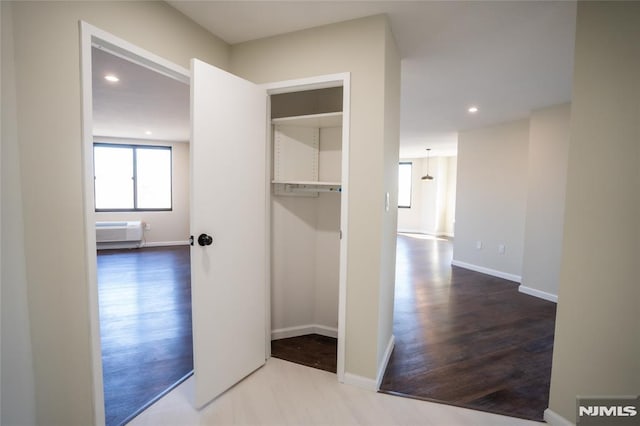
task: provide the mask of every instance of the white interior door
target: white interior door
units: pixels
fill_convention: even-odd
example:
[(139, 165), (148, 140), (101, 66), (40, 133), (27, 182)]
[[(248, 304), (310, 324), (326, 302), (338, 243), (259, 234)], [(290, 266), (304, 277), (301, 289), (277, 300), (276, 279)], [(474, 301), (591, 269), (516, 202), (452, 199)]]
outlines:
[(195, 404), (199, 409), (265, 363), (266, 301), (267, 264), (266, 251), (266, 91), (254, 84), (200, 61), (194, 59), (191, 63), (192, 74), (191, 91), (192, 134), (191, 145), (191, 232), (195, 240), (191, 249), (191, 271), (195, 394)]

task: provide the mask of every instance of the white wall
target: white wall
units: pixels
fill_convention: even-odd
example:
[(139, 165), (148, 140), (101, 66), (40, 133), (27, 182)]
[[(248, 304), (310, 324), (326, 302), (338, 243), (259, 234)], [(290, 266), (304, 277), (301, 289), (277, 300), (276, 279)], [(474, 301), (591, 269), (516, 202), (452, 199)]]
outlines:
[(310, 327), (317, 325), (331, 329), (337, 329), (338, 322), (339, 246), (340, 212), (340, 194), (322, 194), (318, 197), (274, 196), (272, 200), (272, 261), (271, 326), (274, 338), (289, 337), (281, 335), (286, 329)]
[[(337, 336), (339, 291), (340, 249), (340, 193), (322, 193), (317, 197), (272, 195), (271, 207), (272, 233), (271, 321), (272, 339), (304, 334), (314, 331), (312, 327), (319, 326), (330, 330), (329, 335)], [(319, 180), (336, 182), (340, 181), (342, 127), (320, 129), (318, 170)]]
[(302, 197), (286, 196), (280, 196), (272, 198), (272, 264), (271, 325), (272, 331), (314, 324), (314, 315), (316, 248), (315, 244), (317, 219), (317, 200)]
[(184, 142), (147, 141), (141, 140), (126, 140), (100, 137), (96, 137), (94, 142), (118, 143), (144, 145), (170, 146), (172, 150), (172, 211), (144, 212), (96, 212), (96, 221), (104, 221), (113, 220), (117, 221), (134, 220), (139, 220), (149, 225), (151, 229), (144, 231), (144, 246), (156, 246), (182, 244), (187, 244), (189, 237), (189, 209), (190, 205), (189, 194), (189, 144)]
[(398, 208), (398, 232), (414, 232), (435, 235), (453, 236), (453, 224), (455, 216), (456, 176), (456, 169), (457, 161), (456, 157), (432, 157), (429, 161), (429, 174), (434, 176), (434, 180), (421, 180), (421, 177), (427, 174), (427, 158), (400, 159), (400, 162), (412, 162), (412, 181), (411, 208)]
[(531, 114), (529, 137), (528, 180), (524, 254), (522, 270), (522, 283), (520, 290), (552, 300), (557, 300), (558, 284), (561, 263), (567, 165), (569, 142), (570, 104), (564, 104), (535, 111)]
[(380, 251), (380, 257), (377, 336), (376, 389), (380, 384), (391, 352), (394, 339), (393, 334), (393, 321), (395, 278), (397, 231), (398, 166), (399, 156), (400, 110), (400, 83), (401, 79), (400, 54), (390, 27), (389, 20), (384, 18), (384, 82), (383, 139), (382, 143), (383, 155), (383, 187), (390, 196), (390, 206), (383, 214), (382, 219)]
[[(12, 183), (21, 186), (28, 304), (35, 384), (37, 424), (87, 425), (96, 423), (93, 403), (92, 360), (85, 248), (84, 206), (82, 182), (80, 65), (79, 52), (79, 20), (86, 21), (187, 68), (191, 57), (195, 56), (227, 69), (229, 54), (228, 46), (164, 3), (158, 2), (16, 2), (12, 4), (17, 106), (17, 142), (19, 149), (4, 160), (19, 165), (20, 177)], [(9, 272), (20, 276), (20, 262), (8, 264)], [(9, 226), (20, 227), (20, 223), (13, 221)], [(7, 52), (2, 48), (3, 64)]]
[[(459, 134), (458, 149), (455, 233), (453, 264), (487, 272), (519, 282), (521, 278), (526, 205), (529, 120), (520, 120), (482, 129), (466, 131)], [(505, 254), (500, 254), (498, 250), (500, 244), (505, 244)], [(478, 241), (482, 243), (482, 249), (475, 248)]]
[[(396, 132), (399, 110), (395, 111), (399, 94), (399, 59), (388, 42), (392, 37), (385, 16), (375, 16), (234, 45), (231, 54), (231, 71), (256, 83), (279, 81), (342, 72), (351, 72), (351, 99), (348, 246), (346, 344), (346, 371), (372, 381), (377, 377), (379, 340), (387, 340), (392, 323), (393, 296), (389, 297), (389, 287), (392, 287), (395, 268), (395, 244), (397, 192), (397, 152), (394, 157), (398, 141)], [(389, 212), (385, 211), (385, 192), (390, 192), (391, 208)], [(379, 298), (383, 292), (385, 297), (382, 304)], [(384, 328), (378, 323), (383, 318)], [(387, 67), (386, 60), (393, 62)]]
[(564, 224), (564, 235), (549, 406), (556, 413), (572, 422), (576, 421), (576, 395), (637, 395), (640, 388), (640, 287), (638, 277), (638, 263), (640, 259), (640, 89), (638, 78), (640, 69), (640, 4), (635, 2), (578, 2), (573, 99), (571, 110), (571, 132), (568, 158), (566, 206)]
[(457, 157), (448, 157), (447, 161), (448, 165), (447, 169), (448, 173), (447, 179), (446, 202), (446, 213), (444, 221), (444, 235), (451, 236), (451, 237), (455, 236), (455, 226), (456, 202), (457, 192), (456, 194), (457, 186)]
[[(434, 231), (425, 224), (434, 222), (435, 214), (435, 202), (436, 186), (435, 181), (422, 181), (421, 178), (426, 172), (426, 161), (421, 158), (412, 158), (410, 159), (401, 159), (400, 162), (408, 162), (412, 164), (411, 189), (411, 208), (398, 208), (398, 230), (402, 232), (410, 232), (425, 233)], [(435, 158), (430, 160), (430, 175), (434, 174), (436, 166)]]
[(16, 121), (16, 101), (14, 55), (12, 32), (12, 3), (1, 2), (0, 6), (2, 22), (1, 27), (2, 32), (1, 109), (2, 114), (1, 141), (1, 218), (1, 258), (0, 262), (1, 280), (1, 390), (0, 425), (31, 425), (36, 423), (35, 408), (35, 392), (29, 312), (27, 297), (22, 199), (20, 175), (19, 148)]
[(317, 203), (317, 216), (315, 243), (316, 260), (315, 264), (314, 315), (314, 323), (331, 329), (337, 329), (338, 325), (339, 283), (340, 251), (340, 198), (338, 194), (325, 193), (318, 196)]

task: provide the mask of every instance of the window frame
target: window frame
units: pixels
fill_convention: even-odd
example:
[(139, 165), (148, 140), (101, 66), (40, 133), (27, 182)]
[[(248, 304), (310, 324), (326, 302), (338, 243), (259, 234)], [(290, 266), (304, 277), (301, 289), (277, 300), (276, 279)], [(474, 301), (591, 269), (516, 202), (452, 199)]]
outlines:
[[(153, 145), (103, 142), (93, 142), (93, 157), (94, 191), (94, 210), (96, 213), (107, 212), (164, 212), (173, 211), (173, 147), (169, 145)], [(97, 208), (96, 203), (96, 190), (95, 159), (95, 147), (127, 148), (132, 149), (133, 183), (133, 209), (104, 208)], [(137, 149), (162, 150), (167, 150), (169, 154), (170, 171), (169, 169), (170, 181), (169, 193), (170, 199), (170, 208), (138, 208), (138, 191), (137, 168)]]
[(398, 199), (398, 208), (403, 208), (410, 209), (412, 205), (412, 201), (413, 179), (413, 162), (409, 161), (400, 161), (399, 163), (399, 167), (403, 165), (409, 165), (410, 167), (409, 193), (409, 205), (400, 205), (400, 203)]

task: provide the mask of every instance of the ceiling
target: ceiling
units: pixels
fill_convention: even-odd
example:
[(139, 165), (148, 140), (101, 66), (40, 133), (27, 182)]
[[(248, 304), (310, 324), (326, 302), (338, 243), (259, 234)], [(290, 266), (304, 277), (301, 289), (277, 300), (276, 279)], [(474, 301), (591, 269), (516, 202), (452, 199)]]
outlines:
[[(94, 47), (92, 51), (93, 117), (93, 135), (97, 137), (108, 137), (126, 139), (140, 139), (170, 141), (188, 141), (190, 137), (190, 90), (188, 85), (139, 65)], [(110, 82), (105, 79), (106, 75), (113, 75), (119, 78), (119, 82)]]
[[(570, 101), (571, 95), (576, 3), (569, 1), (360, 1), (168, 1), (170, 5), (230, 44), (281, 34), (312, 27), (382, 13), (387, 14), (402, 57), (401, 130), (401, 157), (425, 157), (426, 148), (432, 148), (431, 155), (455, 155), (457, 147), (457, 132), (527, 117), (533, 109)], [(142, 108), (137, 108), (141, 120), (130, 129), (139, 131), (152, 121), (158, 125), (167, 124), (180, 115), (165, 104), (162, 109), (168, 116), (159, 115), (144, 122)], [(179, 95), (180, 105), (185, 105), (188, 122), (188, 88), (185, 95)], [(480, 109), (475, 115), (466, 111), (473, 104)], [(170, 140), (176, 136), (160, 137), (162, 131), (154, 132), (162, 139)], [(162, 105), (156, 98), (149, 106)], [(142, 77), (145, 84), (149, 84), (149, 77)], [(184, 127), (188, 135), (188, 124)]]

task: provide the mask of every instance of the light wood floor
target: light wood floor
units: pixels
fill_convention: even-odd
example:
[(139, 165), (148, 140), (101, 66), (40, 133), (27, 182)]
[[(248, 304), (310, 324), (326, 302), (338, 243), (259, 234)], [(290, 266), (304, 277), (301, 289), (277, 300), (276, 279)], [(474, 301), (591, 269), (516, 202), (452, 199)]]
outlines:
[(129, 425), (138, 426), (238, 425), (390, 425), (451, 426), (458, 425), (515, 426), (536, 425), (540, 423), (423, 401), (392, 396), (365, 390), (352, 386), (339, 384), (334, 374), (271, 357), (264, 366), (200, 411), (192, 409), (193, 379), (189, 379), (175, 389), (132, 421)]

